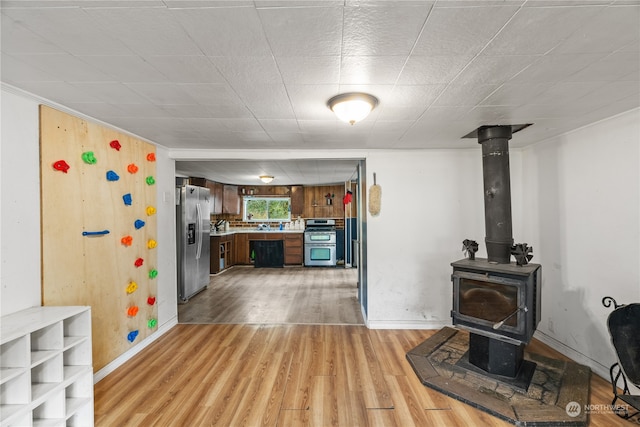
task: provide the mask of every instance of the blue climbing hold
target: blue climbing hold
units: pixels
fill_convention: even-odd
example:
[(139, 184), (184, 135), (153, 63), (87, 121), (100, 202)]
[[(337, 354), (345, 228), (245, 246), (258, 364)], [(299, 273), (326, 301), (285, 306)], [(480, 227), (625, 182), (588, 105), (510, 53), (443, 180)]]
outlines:
[(138, 330), (133, 330), (135, 331), (131, 331), (127, 336), (127, 338), (129, 342), (133, 342), (136, 338), (138, 336), (139, 332)]
[(119, 176), (113, 171), (111, 170), (106, 173), (106, 179), (109, 181), (117, 181), (119, 180)]
[(145, 222), (139, 219), (134, 222), (134, 225), (137, 230), (138, 229), (142, 228), (145, 224)]
[(122, 196), (125, 205), (130, 206), (132, 203), (132, 197), (130, 193), (128, 193)]

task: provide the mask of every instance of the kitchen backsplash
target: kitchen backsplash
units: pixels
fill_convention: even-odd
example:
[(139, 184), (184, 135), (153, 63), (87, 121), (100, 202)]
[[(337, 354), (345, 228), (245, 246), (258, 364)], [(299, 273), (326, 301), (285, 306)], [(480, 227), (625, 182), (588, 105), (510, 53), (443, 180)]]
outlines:
[[(254, 222), (247, 222), (242, 220), (242, 216), (237, 215), (225, 214), (218, 215), (211, 215), (211, 222), (214, 223), (220, 220), (224, 220), (228, 222), (230, 228), (249, 228), (253, 229), (257, 227), (258, 223)], [(345, 222), (343, 218), (334, 218), (336, 223), (336, 229), (344, 229)], [(307, 218), (302, 218), (306, 221)], [(294, 220), (298, 218), (294, 218)]]

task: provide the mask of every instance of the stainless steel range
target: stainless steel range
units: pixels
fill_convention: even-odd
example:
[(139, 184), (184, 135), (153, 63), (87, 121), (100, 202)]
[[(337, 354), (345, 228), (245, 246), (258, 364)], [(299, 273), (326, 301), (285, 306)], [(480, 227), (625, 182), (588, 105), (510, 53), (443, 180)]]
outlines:
[(336, 237), (335, 220), (331, 219), (307, 219), (304, 235), (304, 254), (305, 252), (304, 263), (305, 266), (336, 266)]

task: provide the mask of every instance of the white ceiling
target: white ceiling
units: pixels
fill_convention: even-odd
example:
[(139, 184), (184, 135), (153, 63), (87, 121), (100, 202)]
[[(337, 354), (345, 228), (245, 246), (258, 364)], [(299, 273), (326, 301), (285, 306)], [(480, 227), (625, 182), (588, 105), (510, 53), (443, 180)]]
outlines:
[[(253, 1), (159, 0), (28, 0), (2, 1), (1, 81), (179, 152), (186, 149), (279, 150), (351, 150), (474, 147), (475, 140), (460, 138), (481, 125), (535, 123), (513, 137), (512, 146), (522, 147), (640, 106), (640, 2), (636, 0), (485, 0), (393, 1), (365, 0), (257, 0)], [(225, 164), (210, 163), (214, 172), (200, 164), (177, 164), (178, 170), (193, 166), (193, 171), (216, 180), (216, 168), (224, 171), (225, 180), (237, 180), (263, 172), (282, 177), (281, 184), (287, 184), (285, 175), (305, 179), (304, 170), (319, 174), (332, 183), (349, 177), (323, 175), (322, 166), (341, 171), (337, 161), (304, 161), (236, 163), (234, 172)], [(367, 119), (353, 126), (337, 121), (325, 104), (335, 94), (358, 90), (378, 96), (380, 104)], [(352, 160), (348, 165), (349, 175), (356, 169)]]

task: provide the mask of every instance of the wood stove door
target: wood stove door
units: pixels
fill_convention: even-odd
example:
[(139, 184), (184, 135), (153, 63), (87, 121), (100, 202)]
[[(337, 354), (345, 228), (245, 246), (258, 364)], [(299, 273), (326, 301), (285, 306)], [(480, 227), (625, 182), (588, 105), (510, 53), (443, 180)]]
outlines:
[(526, 295), (525, 282), (506, 277), (497, 276), (460, 271), (455, 271), (452, 276), (453, 284), (453, 309), (452, 314), (455, 325), (460, 325), (475, 332), (484, 331), (483, 335), (494, 337), (502, 335), (517, 339), (525, 334), (526, 324)]

